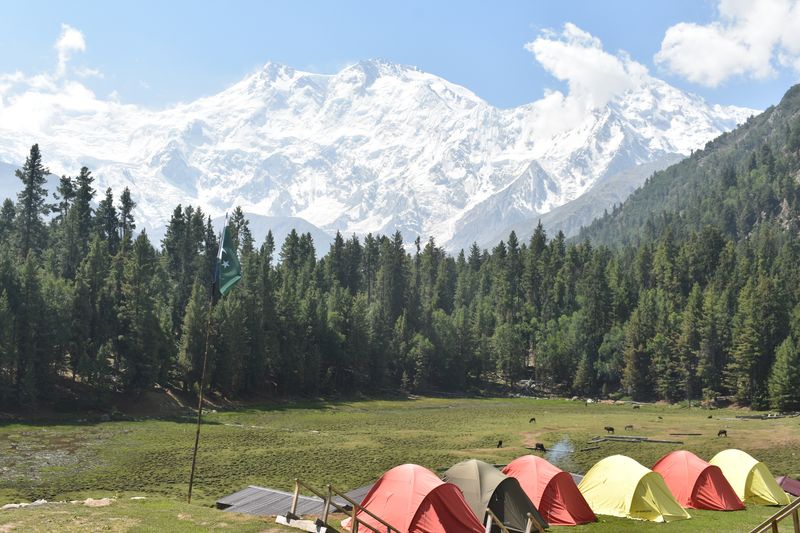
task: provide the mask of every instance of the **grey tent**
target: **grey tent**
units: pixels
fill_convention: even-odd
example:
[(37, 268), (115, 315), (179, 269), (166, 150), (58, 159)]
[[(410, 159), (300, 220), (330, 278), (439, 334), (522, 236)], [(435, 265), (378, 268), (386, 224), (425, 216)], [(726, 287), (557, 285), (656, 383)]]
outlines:
[[(534, 505), (525, 493), (516, 479), (505, 475), (493, 466), (487, 463), (473, 459), (458, 463), (445, 472), (443, 480), (457, 485), (463, 493), (466, 501), (478, 518), (485, 518), (487, 508), (491, 510), (503, 523), (508, 529), (525, 532), (528, 520), (528, 512), (544, 528), (549, 527)], [(496, 525), (492, 531), (499, 531)]]

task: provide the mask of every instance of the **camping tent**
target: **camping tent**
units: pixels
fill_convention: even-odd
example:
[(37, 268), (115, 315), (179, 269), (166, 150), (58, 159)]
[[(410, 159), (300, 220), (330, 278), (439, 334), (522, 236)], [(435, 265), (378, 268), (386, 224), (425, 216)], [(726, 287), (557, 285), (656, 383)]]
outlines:
[(724, 511), (743, 510), (744, 505), (724, 476), (720, 468), (704, 461), (689, 451), (675, 451), (663, 456), (654, 466), (652, 470), (662, 475), (666, 484), (678, 502), (684, 507), (699, 509)]
[(443, 480), (457, 485), (462, 491), (466, 501), (477, 517), (484, 518), (488, 507), (501, 520), (506, 527), (519, 531), (525, 531), (528, 520), (528, 512), (543, 528), (548, 526), (537, 510), (516, 479), (507, 476), (490, 464), (473, 459), (458, 463), (445, 472)]
[(787, 476), (779, 476), (781, 477), (776, 477), (776, 481), (781, 488), (786, 492), (794, 496), (800, 497), (800, 481), (794, 479)]
[(561, 470), (544, 459), (533, 455), (527, 455), (515, 459), (502, 470), (503, 473), (518, 480), (522, 488), (537, 508), (545, 520), (552, 525), (577, 525), (597, 521), (596, 517), (580, 492), (571, 474)]
[[(458, 487), (450, 483), (443, 482), (432, 472), (421, 466), (410, 464), (404, 464), (385, 472), (363, 499), (361, 506), (404, 533), (447, 533), (456, 531), (466, 533), (483, 533), (484, 528), (467, 503)], [(362, 521), (379, 528), (383, 527), (363, 511), (359, 511), (356, 516)], [(361, 526), (358, 533), (368, 533), (372, 531), (365, 526)], [(346, 529), (350, 527), (350, 517), (341, 523)]]
[(614, 455), (599, 461), (587, 472), (579, 487), (588, 504), (596, 514), (600, 514), (661, 522), (668, 522), (690, 518), (690, 516), (673, 497), (661, 476), (628, 457), (620, 455)]
[(786, 505), (790, 503), (788, 496), (778, 485), (765, 464), (758, 461), (745, 452), (735, 449), (728, 449), (718, 453), (710, 460), (710, 464), (718, 466), (740, 499), (746, 503), (766, 505)]

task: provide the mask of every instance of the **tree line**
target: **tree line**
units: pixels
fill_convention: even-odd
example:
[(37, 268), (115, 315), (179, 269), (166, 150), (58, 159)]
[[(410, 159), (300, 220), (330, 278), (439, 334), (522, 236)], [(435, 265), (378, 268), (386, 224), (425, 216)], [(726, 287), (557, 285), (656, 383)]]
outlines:
[[(255, 242), (244, 213), (237, 207), (228, 223), (242, 263), (243, 280), (213, 307), (210, 281), (218, 243), (209, 215), (191, 206), (176, 206), (158, 247), (143, 230), (136, 234), (135, 204), (126, 188), (116, 201), (111, 188), (98, 200), (90, 170), (83, 167), (76, 177), (63, 176), (52, 196), (44, 188), (47, 173), (36, 144), (17, 175), (23, 187), (15, 202), (7, 198), (0, 209), (0, 402), (27, 406), (52, 399), (64, 382), (79, 384), (88, 396), (114, 391), (136, 394), (159, 385), (197, 391), (208, 324), (212, 324), (207, 386), (226, 397), (432, 390), (468, 392), (499, 384), (513, 388), (521, 379), (533, 379), (538, 389), (565, 394), (629, 396), (637, 400), (700, 400), (728, 394), (741, 404), (787, 410), (800, 408), (800, 242), (777, 221), (761, 220), (743, 240), (710, 223), (692, 231), (665, 222), (651, 240), (618, 247), (567, 241), (562, 233), (549, 237), (540, 224), (528, 242), (520, 242), (514, 232), (489, 251), (476, 246), (452, 256), (432, 240), (404, 243), (401, 234), (346, 238), (338, 233), (326, 254), (319, 259), (311, 235), (292, 231), (283, 243), (275, 243), (271, 231), (261, 243)], [(765, 171), (759, 162), (747, 174)]]

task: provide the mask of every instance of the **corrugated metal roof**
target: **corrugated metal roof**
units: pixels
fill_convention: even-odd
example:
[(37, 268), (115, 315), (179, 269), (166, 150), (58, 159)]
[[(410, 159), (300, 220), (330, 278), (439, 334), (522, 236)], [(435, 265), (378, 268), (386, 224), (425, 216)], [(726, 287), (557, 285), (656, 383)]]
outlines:
[[(371, 489), (375, 483), (370, 483), (370, 484), (354, 489), (346, 493), (349, 498), (359, 503), (361, 503), (366, 495)], [(338, 498), (334, 498), (334, 500), (341, 505), (345, 503), (342, 499), (340, 502)]]
[[(250, 486), (244, 489), (217, 501), (217, 506), (228, 511), (254, 515), (265, 516), (284, 514), (290, 511), (294, 494), (274, 489), (256, 486)], [(297, 514), (302, 515), (310, 514), (316, 507), (321, 507), (322, 499), (300, 495), (298, 499)]]
[[(290, 511), (294, 494), (274, 489), (256, 486), (250, 486), (235, 493), (217, 500), (216, 504), (218, 508), (228, 511), (260, 516), (268, 516), (283, 515)], [(299, 495), (296, 514), (300, 516), (309, 515), (321, 515), (324, 507), (324, 502), (321, 498)], [(346, 495), (355, 501), (360, 502), (372, 486), (372, 484), (352, 490)], [(342, 498), (333, 498), (334, 502), (343, 507), (350, 507)], [(330, 509), (335, 512), (335, 507)]]
[(243, 499), (255, 494), (260, 494), (261, 490), (261, 487), (253, 486), (248, 486), (248, 487), (228, 496), (221, 498), (216, 501), (216, 505), (219, 509), (230, 507)]

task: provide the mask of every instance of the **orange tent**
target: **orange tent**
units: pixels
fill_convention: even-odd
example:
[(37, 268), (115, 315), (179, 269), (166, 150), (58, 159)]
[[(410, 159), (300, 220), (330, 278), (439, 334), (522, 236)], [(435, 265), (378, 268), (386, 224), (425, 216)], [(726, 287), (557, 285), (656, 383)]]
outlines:
[(687, 508), (724, 511), (743, 510), (744, 505), (719, 468), (704, 461), (689, 451), (674, 451), (664, 456), (654, 465), (653, 470), (662, 475), (667, 486), (680, 504)]
[(569, 473), (562, 471), (544, 459), (537, 456), (527, 455), (518, 458), (506, 466), (502, 471), (506, 475), (516, 478), (525, 492), (537, 508), (544, 519), (551, 525), (578, 525), (596, 521), (597, 519)]
[[(387, 471), (375, 484), (361, 502), (361, 506), (404, 533), (484, 533), (484, 528), (465, 500), (463, 494), (456, 485), (444, 482), (428, 469), (414, 464), (404, 464)], [(359, 512), (356, 516), (363, 521), (381, 530), (385, 527), (363, 512)], [(358, 528), (360, 533), (373, 533), (370, 529), (363, 525)], [(351, 518), (342, 521), (343, 528), (349, 528)]]

